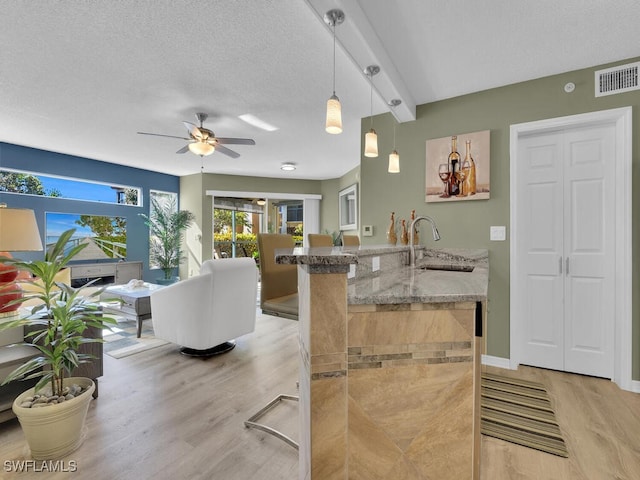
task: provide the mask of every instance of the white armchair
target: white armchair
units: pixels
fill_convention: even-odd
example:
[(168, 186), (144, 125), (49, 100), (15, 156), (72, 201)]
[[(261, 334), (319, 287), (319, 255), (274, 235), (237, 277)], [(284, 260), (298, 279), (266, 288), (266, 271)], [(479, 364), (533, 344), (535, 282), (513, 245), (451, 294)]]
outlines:
[(198, 275), (154, 291), (150, 296), (152, 320), (155, 336), (181, 346), (181, 353), (198, 356), (209, 356), (231, 350), (236, 345), (231, 340), (255, 330), (258, 270), (254, 260), (250, 258), (229, 258), (231, 259), (209, 260), (204, 262)]

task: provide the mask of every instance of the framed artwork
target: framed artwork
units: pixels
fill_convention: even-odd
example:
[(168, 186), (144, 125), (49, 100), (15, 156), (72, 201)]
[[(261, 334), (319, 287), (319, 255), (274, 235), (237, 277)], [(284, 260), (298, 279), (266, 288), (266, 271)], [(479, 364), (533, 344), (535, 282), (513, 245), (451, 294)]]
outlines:
[(490, 130), (455, 135), (426, 141), (426, 159), (425, 202), (447, 202), (469, 200), (485, 200), (490, 198)]
[(353, 184), (339, 192), (339, 226), (340, 230), (357, 230), (357, 214), (358, 210), (357, 199), (357, 184)]

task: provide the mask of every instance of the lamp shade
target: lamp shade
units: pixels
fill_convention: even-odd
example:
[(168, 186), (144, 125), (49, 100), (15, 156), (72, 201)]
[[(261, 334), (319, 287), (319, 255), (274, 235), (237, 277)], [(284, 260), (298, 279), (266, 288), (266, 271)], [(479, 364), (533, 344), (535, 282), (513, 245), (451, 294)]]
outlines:
[(29, 209), (21, 209), (0, 207), (0, 251), (39, 251), (43, 250), (41, 239), (35, 216), (34, 211)]
[(399, 159), (399, 155), (397, 151), (393, 150), (389, 155), (388, 172), (391, 173), (399, 173), (400, 171)]
[(365, 136), (365, 146), (364, 155), (367, 157), (377, 157), (378, 155), (377, 135), (373, 127)]
[(190, 143), (188, 147), (191, 152), (197, 155), (206, 156), (210, 155), (214, 152), (215, 148), (208, 143), (204, 142), (197, 141), (199, 142)]
[(327, 100), (326, 123), (326, 131), (331, 134), (337, 134), (342, 133), (341, 105), (338, 97), (334, 94)]

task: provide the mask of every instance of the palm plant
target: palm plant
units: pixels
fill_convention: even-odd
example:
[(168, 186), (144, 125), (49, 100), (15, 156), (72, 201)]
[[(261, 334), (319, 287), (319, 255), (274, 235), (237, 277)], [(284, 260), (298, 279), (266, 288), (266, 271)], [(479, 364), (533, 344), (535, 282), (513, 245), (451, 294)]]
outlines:
[(95, 356), (78, 352), (80, 346), (87, 343), (102, 342), (102, 339), (84, 337), (84, 333), (91, 327), (101, 329), (116, 322), (113, 318), (100, 316), (99, 297), (103, 288), (85, 296), (81, 295), (85, 287), (75, 288), (56, 280), (56, 276), (87, 244), (78, 244), (65, 253), (65, 246), (76, 230), (71, 228), (62, 234), (52, 249), (46, 252), (44, 260), (34, 261), (24, 261), (12, 258), (0, 257), (0, 262), (30, 272), (36, 279), (20, 281), (33, 285), (33, 291), (12, 302), (16, 304), (35, 299), (39, 301), (37, 306), (33, 307), (27, 317), (0, 324), (0, 330), (22, 327), (28, 327), (26, 344), (39, 350), (39, 356), (29, 360), (9, 374), (2, 384), (19, 379), (41, 378), (34, 388), (38, 391), (50, 382), (53, 395), (60, 395), (63, 388), (63, 380), (80, 364), (90, 362)]
[(191, 212), (186, 210), (177, 210), (175, 198), (169, 202), (161, 202), (152, 197), (150, 215), (140, 214), (145, 220), (145, 224), (150, 227), (150, 256), (152, 264), (163, 270), (165, 280), (171, 279), (174, 269), (178, 268), (183, 257), (181, 251), (182, 235), (195, 219), (195, 215)]

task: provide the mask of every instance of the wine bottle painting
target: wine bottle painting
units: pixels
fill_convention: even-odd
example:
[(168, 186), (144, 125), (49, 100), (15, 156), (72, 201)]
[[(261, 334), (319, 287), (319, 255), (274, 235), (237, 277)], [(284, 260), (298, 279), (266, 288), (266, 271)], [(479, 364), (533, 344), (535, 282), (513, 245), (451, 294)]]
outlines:
[(425, 202), (445, 202), (467, 200), (478, 200), (489, 199), (490, 195), (490, 130), (454, 135), (426, 141), (426, 179)]

